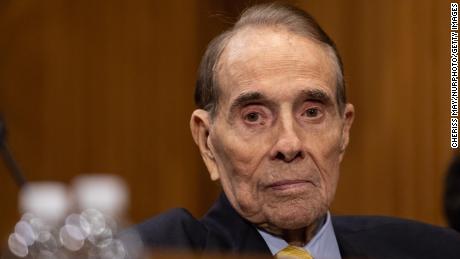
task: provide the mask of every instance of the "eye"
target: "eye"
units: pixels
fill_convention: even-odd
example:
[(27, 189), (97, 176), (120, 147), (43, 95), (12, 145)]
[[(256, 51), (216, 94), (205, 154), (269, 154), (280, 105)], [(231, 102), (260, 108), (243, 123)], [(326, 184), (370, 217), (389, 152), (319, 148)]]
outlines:
[(245, 120), (249, 122), (257, 122), (260, 118), (260, 114), (256, 112), (253, 112), (246, 114), (244, 117)]
[(310, 117), (315, 117), (319, 116), (320, 111), (319, 110), (318, 108), (310, 108), (308, 109), (304, 112), (305, 116)]
[(270, 123), (272, 117), (271, 116), (271, 112), (268, 108), (263, 106), (264, 105), (247, 105), (249, 106), (243, 108), (240, 112), (240, 121), (245, 125), (252, 128), (264, 126)]
[(302, 115), (308, 118), (318, 118), (322, 116), (322, 110), (318, 107), (313, 107), (306, 109)]

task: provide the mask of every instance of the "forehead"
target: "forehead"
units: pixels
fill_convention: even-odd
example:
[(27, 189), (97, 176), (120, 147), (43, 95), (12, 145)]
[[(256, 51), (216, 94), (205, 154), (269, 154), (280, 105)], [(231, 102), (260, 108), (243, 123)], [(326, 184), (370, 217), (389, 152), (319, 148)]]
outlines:
[[(263, 88), (257, 90), (276, 90), (280, 88), (284, 90), (295, 82), (305, 86), (316, 86), (331, 94), (335, 94), (336, 68), (332, 52), (324, 46), (314, 41), (287, 31), (281, 28), (263, 27), (247, 27), (240, 30), (230, 39), (222, 54), (217, 67), (217, 76), (221, 93), (227, 99), (237, 95), (243, 91), (254, 90), (254, 88)], [(271, 89), (263, 89), (268, 87)]]

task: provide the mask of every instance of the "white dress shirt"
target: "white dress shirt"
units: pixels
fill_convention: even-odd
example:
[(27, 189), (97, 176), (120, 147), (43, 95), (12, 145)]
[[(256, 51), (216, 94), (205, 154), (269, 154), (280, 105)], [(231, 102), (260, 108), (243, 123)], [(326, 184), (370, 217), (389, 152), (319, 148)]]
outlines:
[[(328, 211), (326, 218), (326, 220), (319, 230), (310, 241), (302, 248), (310, 253), (314, 259), (341, 259), (340, 252), (332, 224), (331, 219), (330, 213)], [(276, 255), (279, 251), (283, 249), (289, 245), (286, 241), (279, 237), (273, 235), (260, 229), (257, 229), (260, 234), (264, 239), (272, 254), (272, 255)]]

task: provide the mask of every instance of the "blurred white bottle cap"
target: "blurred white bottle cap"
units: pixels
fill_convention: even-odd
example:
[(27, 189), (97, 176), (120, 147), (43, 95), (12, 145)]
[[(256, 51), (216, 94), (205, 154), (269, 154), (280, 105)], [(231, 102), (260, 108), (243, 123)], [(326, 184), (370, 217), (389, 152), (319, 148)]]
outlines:
[(127, 205), (129, 197), (128, 189), (124, 181), (118, 176), (106, 174), (93, 174), (91, 175), (82, 175), (75, 178), (72, 184), (76, 202), (81, 210), (90, 209), (96, 209), (107, 215), (115, 217), (122, 217)]
[(70, 206), (68, 194), (66, 187), (62, 182), (30, 182), (21, 189), (19, 196), (19, 208), (22, 213), (31, 213), (41, 219), (51, 224), (55, 224), (64, 218)]

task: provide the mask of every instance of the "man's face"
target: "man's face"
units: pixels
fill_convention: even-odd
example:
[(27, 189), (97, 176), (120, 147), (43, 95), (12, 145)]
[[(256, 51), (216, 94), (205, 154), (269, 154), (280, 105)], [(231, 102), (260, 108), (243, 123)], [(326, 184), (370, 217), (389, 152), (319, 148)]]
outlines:
[(206, 142), (210, 155), (204, 159), (212, 177), (221, 181), (224, 191), (235, 209), (244, 217), (254, 223), (273, 229), (296, 229), (308, 226), (325, 214), (334, 196), (339, 176), (339, 165), (345, 148), (348, 142), (348, 133), (353, 117), (353, 107), (347, 103), (343, 116), (339, 112), (336, 100), (336, 68), (331, 55), (325, 48), (310, 40), (280, 29), (266, 28), (246, 28), (239, 32), (232, 38), (223, 52), (217, 68), (217, 74), (220, 90), (219, 105), (215, 118), (209, 120)]

